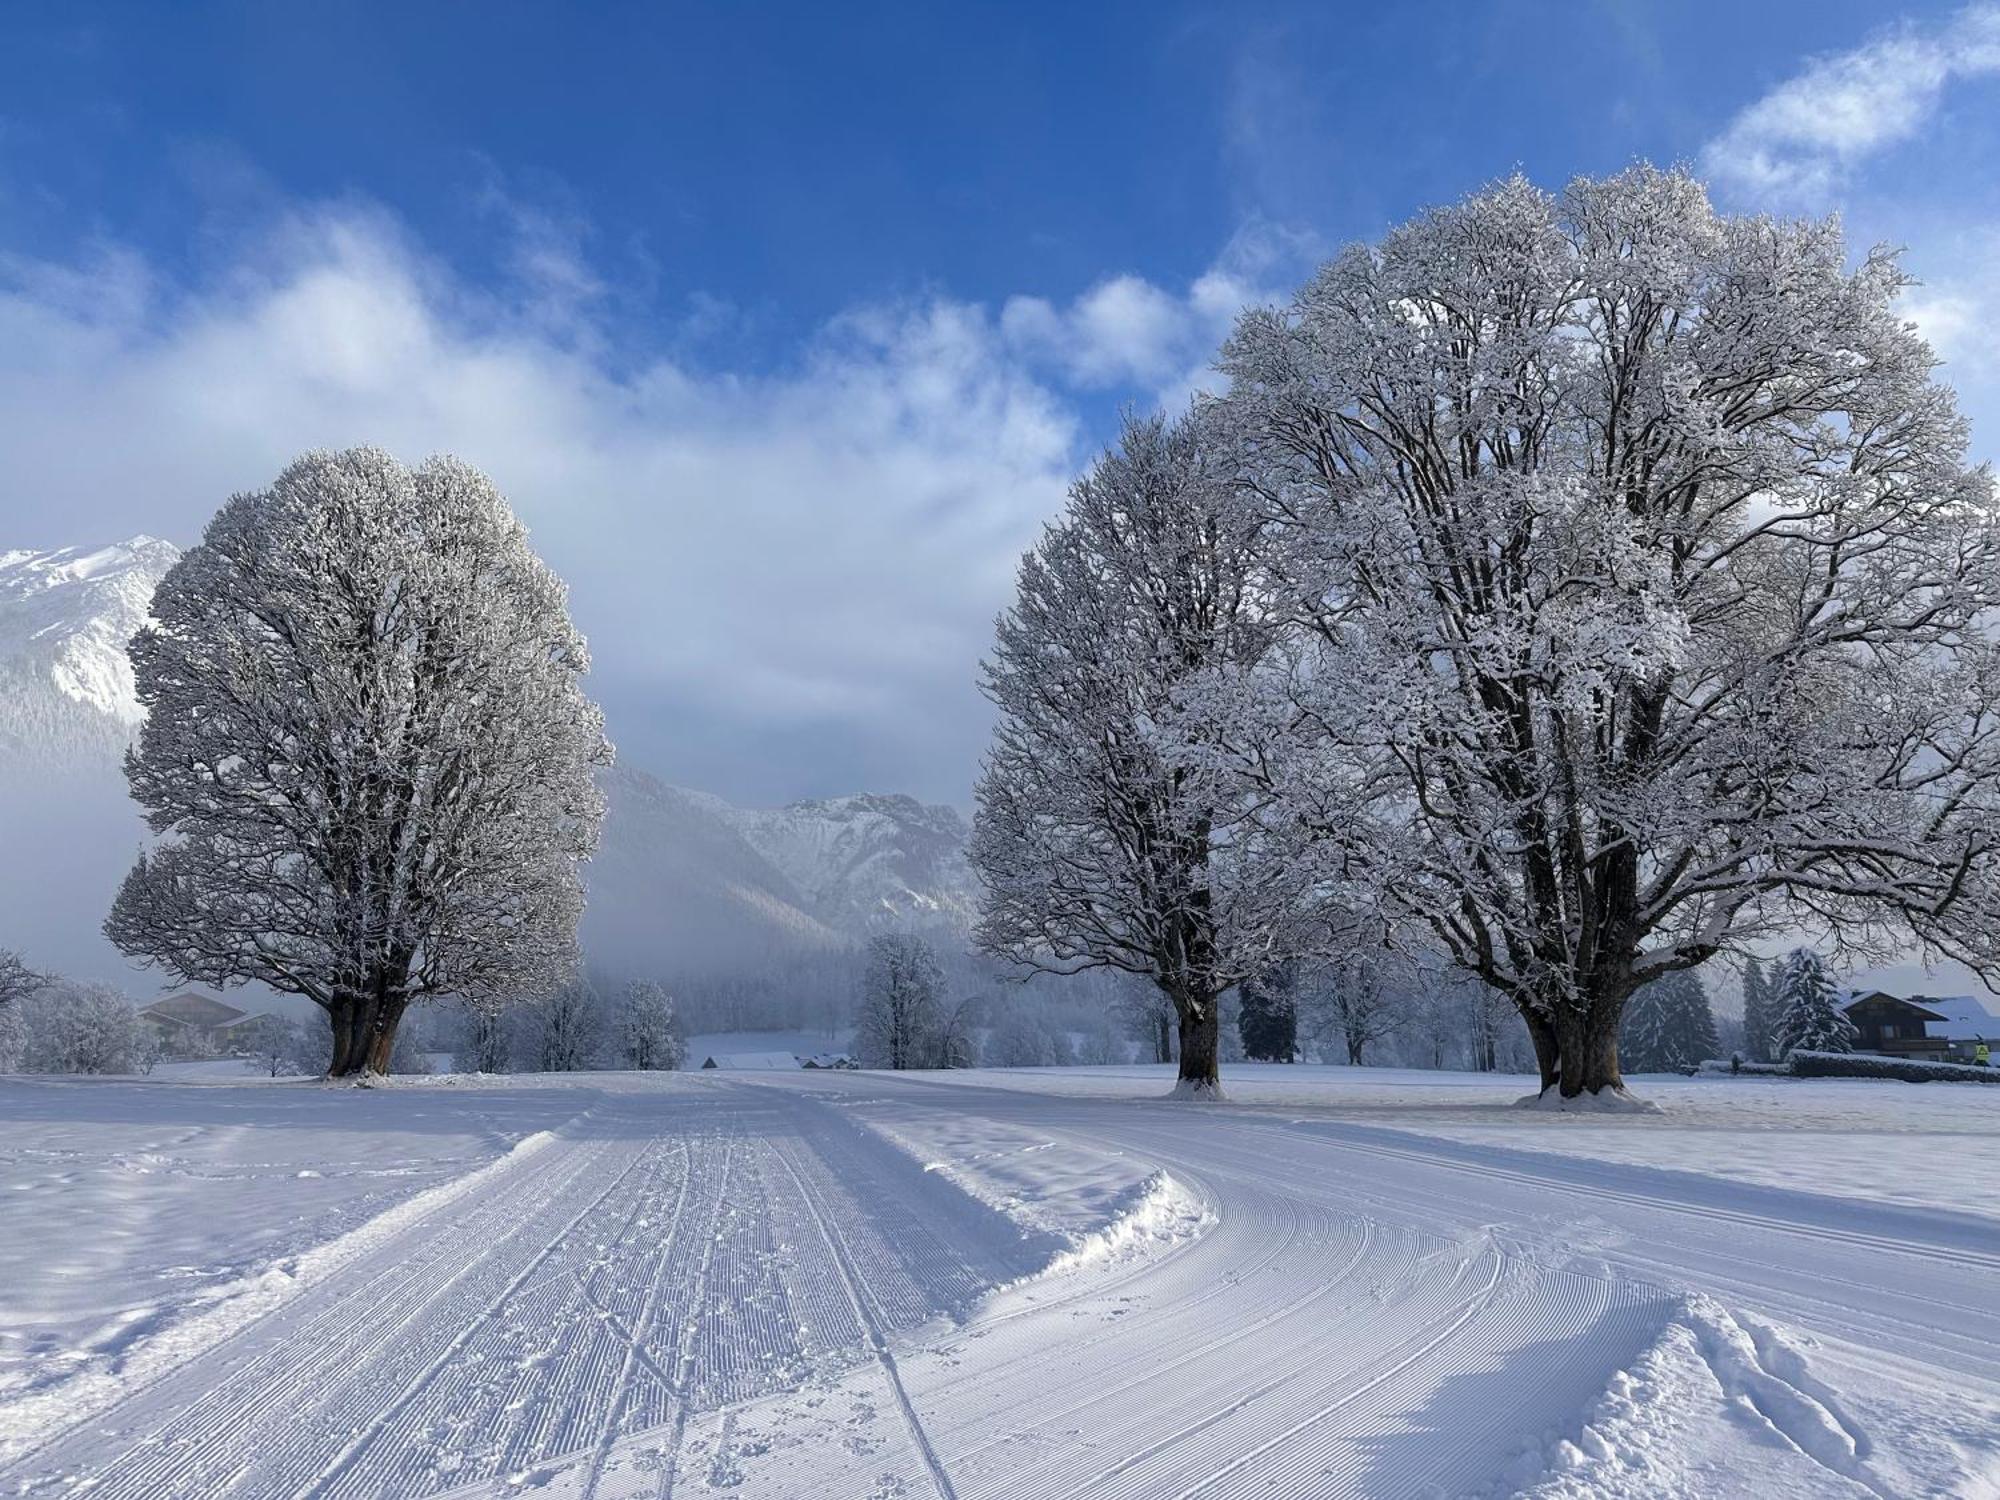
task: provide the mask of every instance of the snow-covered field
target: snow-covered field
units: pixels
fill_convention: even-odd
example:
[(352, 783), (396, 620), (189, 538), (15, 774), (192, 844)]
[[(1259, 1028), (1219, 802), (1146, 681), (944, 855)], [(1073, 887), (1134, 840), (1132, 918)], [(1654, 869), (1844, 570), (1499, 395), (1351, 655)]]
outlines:
[(1557, 1118), (1509, 1108), (1522, 1080), (1364, 1070), (1237, 1068), (1226, 1105), (1166, 1104), (1161, 1070), (605, 1075), (416, 1083), (362, 1092), (250, 1079), (0, 1080), (0, 1493), (118, 1496), (809, 1496), (2000, 1495), (2000, 1089), (1757, 1079), (1645, 1080), (1663, 1116)]

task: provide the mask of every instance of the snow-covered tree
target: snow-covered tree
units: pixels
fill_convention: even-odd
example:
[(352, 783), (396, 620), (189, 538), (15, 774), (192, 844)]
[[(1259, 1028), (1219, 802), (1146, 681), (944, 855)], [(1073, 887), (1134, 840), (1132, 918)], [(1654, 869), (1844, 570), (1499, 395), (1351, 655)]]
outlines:
[(969, 1068), (978, 1065), (979, 1057), (977, 1024), (983, 1008), (975, 997), (967, 996), (954, 1003), (941, 1003), (935, 1052), (935, 1066), (948, 1069)]
[(869, 940), (857, 1014), (856, 1047), (863, 1066), (901, 1070), (940, 1066), (941, 1024), (945, 1002), (945, 976), (934, 951), (924, 938), (908, 933), (884, 933)]
[(1389, 960), (1368, 955), (1354, 954), (1318, 970), (1300, 1005), (1308, 1028), (1323, 1049), (1338, 1044), (1350, 1066), (1362, 1066), (1368, 1046), (1393, 1034), (1405, 1021), (1405, 1012), (1392, 985), (1396, 976)]
[(128, 1074), (148, 1071), (158, 1048), (156, 1038), (125, 995), (107, 984), (58, 978), (51, 981), (17, 1004), (23, 1012), (25, 1047), (19, 1065), (23, 1071), (68, 1074)]
[(1291, 1063), (1296, 1059), (1298, 1039), (1298, 978), (1295, 966), (1288, 963), (1275, 966), (1242, 982), (1238, 989), (1238, 1028), (1244, 1055), (1251, 1060)]
[[(1968, 429), (1896, 299), (1909, 280), (1884, 249), (1850, 267), (1838, 224), (1720, 216), (1688, 175), (1640, 167), (1551, 196), (1511, 179), (1335, 258), (1286, 307), (1246, 313), (1225, 350), (1226, 416), (1270, 528), (1274, 588), (1301, 603), (1294, 632), (1261, 672), (1267, 702), (1234, 755), (1264, 810), (1345, 894), (1399, 929), (1417, 928), (1519, 1008), (1534, 1042), (1544, 1087), (1568, 1096), (1622, 1086), (1616, 1037), (1626, 999), (1643, 983), (1811, 919), (1860, 954), (1917, 946), (1993, 973), (2000, 961), (2000, 659), (1987, 623), (2000, 599), (2000, 530), (1990, 475), (1963, 462)], [(1276, 753), (1262, 731), (1275, 723), (1292, 736)]]
[(619, 1017), (620, 1043), (626, 1065), (639, 1070), (677, 1070), (684, 1064), (687, 1044), (676, 1016), (673, 999), (662, 985), (652, 980), (630, 981), (623, 992)]
[(1692, 971), (1674, 971), (1644, 985), (1631, 995), (1623, 1018), (1620, 1047), (1622, 1063), (1637, 1072), (1694, 1072), (1703, 1060), (1719, 1055), (1719, 1045), (1714, 1018), (1705, 987)]
[(982, 1050), (982, 1064), (989, 1067), (1045, 1067), (1068, 1066), (1077, 1061), (1069, 1034), (1049, 1007), (1028, 1001), (1006, 1006), (994, 1019)]
[[(232, 1042), (274, 1078), (290, 1073), (292, 1060), (298, 1049), (297, 1042), (298, 1024), (279, 1016), (266, 1014), (232, 1028)], [(320, 1063), (314, 1062), (313, 1071)]]
[(1753, 957), (1746, 964), (1742, 982), (1743, 1004), (1743, 1046), (1748, 1059), (1755, 1062), (1770, 1062), (1776, 1059), (1773, 1038), (1778, 1014), (1774, 980), (1759, 960)]
[(511, 1071), (514, 1052), (515, 1030), (514, 1022), (519, 1013), (484, 1005), (463, 1006), (453, 1064), (456, 1071), (495, 1074)]
[(1152, 982), (1141, 982), (1128, 975), (1119, 975), (1123, 981), (1114, 992), (1110, 1005), (1113, 1014), (1140, 1047), (1140, 1060), (1162, 1064), (1173, 1063), (1176, 1054), (1177, 1019), (1172, 998)]
[(27, 1000), (50, 981), (49, 977), (29, 968), (18, 953), (12, 950), (0, 949), (0, 1073), (19, 1071), (23, 1065), (28, 1045)]
[(535, 1066), (543, 1072), (566, 1072), (591, 1068), (603, 1039), (601, 1008), (596, 990), (581, 977), (561, 985), (535, 1003), (532, 1009)]
[(0, 948), (0, 1009), (26, 997), (50, 982), (49, 977), (31, 969), (16, 950)]
[(130, 652), (147, 721), (126, 766), (133, 794), (163, 842), (140, 859), (118, 895), (105, 931), (125, 952), (187, 980), (227, 985), (251, 980), (312, 999), (331, 1016), (333, 1076), (388, 1068), (398, 1024), (410, 1002), (445, 993), (481, 1005), (554, 988), (574, 966), (581, 865), (595, 845), (602, 803), (591, 773), (610, 759), (598, 712), (580, 691), (588, 652), (567, 618), (563, 585), (530, 551), (524, 532), (489, 479), (453, 458), (433, 458), (413, 471), (374, 449), (304, 456), (267, 490), (233, 497), (163, 581)]
[(1788, 953), (1778, 974), (1776, 989), (1777, 1017), (1773, 1040), (1775, 1055), (1781, 1061), (1797, 1050), (1844, 1053), (1851, 1051), (1859, 1032), (1845, 1013), (1841, 995), (1822, 956), (1809, 948), (1798, 947)]
[(1263, 657), (1271, 633), (1257, 585), (1264, 522), (1236, 494), (1204, 422), (1128, 419), (1120, 443), (1072, 487), (1066, 512), (1021, 564), (1016, 601), (1000, 620), (983, 687), (1000, 714), (979, 788), (972, 854), (986, 887), (978, 940), (993, 954), (1061, 972), (1108, 966), (1150, 979), (1173, 1005), (1180, 1033), (1180, 1093), (1206, 1095), (1217, 1087), (1221, 996), (1285, 955), (1280, 934), (1299, 920), (1304, 901), (1287, 862), (1264, 859), (1262, 841), (1225, 773), (1199, 758), (1237, 711), (1216, 692), (1195, 712), (1181, 702), (1182, 687), (1211, 672), (1233, 681)]

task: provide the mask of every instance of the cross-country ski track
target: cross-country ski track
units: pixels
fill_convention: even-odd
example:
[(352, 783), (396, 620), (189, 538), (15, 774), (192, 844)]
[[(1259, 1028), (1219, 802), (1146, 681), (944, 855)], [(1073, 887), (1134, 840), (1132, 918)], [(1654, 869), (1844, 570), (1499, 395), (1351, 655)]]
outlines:
[[(724, 1493), (743, 1496), (1152, 1497), (1730, 1493), (1703, 1464), (1719, 1427), (1771, 1477), (1758, 1494), (2000, 1494), (2000, 1234), (1991, 1221), (1434, 1138), (1295, 1109), (1050, 1096), (999, 1085), (837, 1073), (661, 1080), (622, 1074), (577, 1090), (580, 1113), (363, 1240), (348, 1259), (199, 1353), (24, 1445), (0, 1472), (0, 1493), (124, 1500), (538, 1495), (600, 1500)], [(1166, 1224), (1133, 1223), (1050, 1264), (1061, 1242), (977, 1186), (976, 1140), (1065, 1160), (1111, 1160), (1168, 1204)], [(1948, 1389), (1955, 1417), (1925, 1400)], [(1685, 1402), (1713, 1386), (1713, 1411)]]

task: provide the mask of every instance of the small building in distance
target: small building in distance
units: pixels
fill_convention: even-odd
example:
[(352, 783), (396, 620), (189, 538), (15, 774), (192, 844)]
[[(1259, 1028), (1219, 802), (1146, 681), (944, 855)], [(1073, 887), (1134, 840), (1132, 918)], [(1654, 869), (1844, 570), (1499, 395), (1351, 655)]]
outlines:
[(155, 1032), (166, 1055), (184, 1058), (227, 1057), (241, 1051), (239, 1030), (262, 1019), (261, 1015), (253, 1014), (201, 992), (188, 989), (138, 1008), (137, 1015)]
[(733, 1052), (709, 1054), (701, 1065), (702, 1069), (742, 1071), (773, 1071), (796, 1070), (802, 1066), (800, 1058), (794, 1054), (786, 1052)]

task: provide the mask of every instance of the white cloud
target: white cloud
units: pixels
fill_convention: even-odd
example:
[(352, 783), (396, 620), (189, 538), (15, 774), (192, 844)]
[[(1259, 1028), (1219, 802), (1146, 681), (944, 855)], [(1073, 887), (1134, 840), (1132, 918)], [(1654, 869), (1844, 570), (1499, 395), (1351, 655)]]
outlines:
[(1824, 199), (1862, 158), (1915, 137), (1934, 115), (1948, 86), (1954, 82), (2000, 72), (2000, 5), (1978, 2), (1958, 12), (1944, 25), (1927, 28), (1905, 24), (1853, 50), (1814, 59), (1804, 70), (1743, 110), (1703, 152), (1703, 167), (1712, 178), (1752, 197), (1785, 205), (1814, 203)]
[(245, 246), (198, 291), (168, 289), (130, 253), (106, 253), (74, 268), (15, 261), (0, 267), (0, 513), (7, 542), (46, 546), (146, 531), (189, 540), (229, 492), (266, 484), (292, 455), (311, 447), (377, 443), (409, 458), (449, 449), (492, 472), (571, 587), (575, 612), (590, 634), (615, 734), (683, 762), (658, 768), (752, 796), (818, 789), (759, 780), (759, 762), (806, 764), (806, 746), (825, 745), (826, 776), (962, 798), (987, 722), (972, 679), (1018, 555), (1057, 506), (1081, 445), (1070, 408), (1027, 370), (983, 310), (944, 299), (856, 310), (819, 331), (782, 374), (710, 374), (662, 359), (622, 374), (573, 328), (589, 312), (588, 274), (531, 254), (505, 294), (472, 291), (379, 213), (347, 207), (298, 213)]
[(1011, 348), (1027, 361), (1059, 371), (1067, 382), (1083, 388), (1141, 388), (1149, 391), (1155, 404), (1171, 411), (1184, 405), (1197, 389), (1215, 389), (1220, 379), (1211, 364), (1239, 313), (1247, 306), (1281, 300), (1315, 257), (1319, 246), (1311, 236), (1255, 220), (1237, 233), (1215, 262), (1178, 296), (1136, 276), (1121, 275), (1097, 283), (1064, 308), (1033, 295), (1012, 297), (1001, 310), (1000, 328)]

